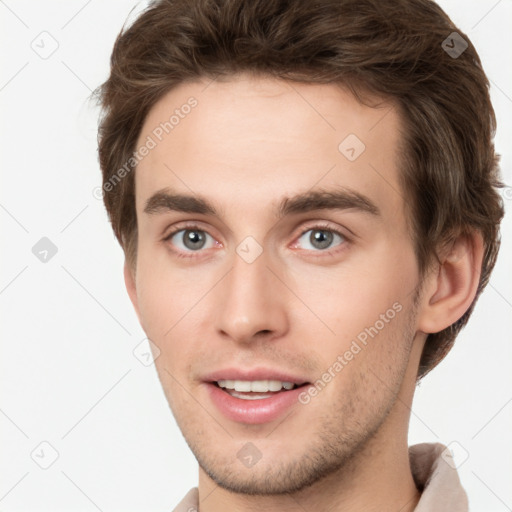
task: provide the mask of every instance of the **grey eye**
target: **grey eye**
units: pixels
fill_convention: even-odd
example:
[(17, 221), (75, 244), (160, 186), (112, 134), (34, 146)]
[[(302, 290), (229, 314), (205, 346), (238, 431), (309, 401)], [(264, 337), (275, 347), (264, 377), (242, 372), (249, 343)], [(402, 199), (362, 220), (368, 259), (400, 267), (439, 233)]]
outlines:
[[(299, 239), (302, 245), (304, 244), (304, 240), (312, 246), (313, 250), (323, 250), (331, 247), (331, 246), (336, 239), (339, 241), (338, 245), (346, 239), (341, 235), (329, 229), (325, 229), (313, 228), (303, 233)], [(309, 249), (309, 246), (304, 248)]]
[(181, 250), (188, 251), (186, 250), (195, 251), (210, 247), (206, 247), (209, 237), (210, 241), (210, 246), (213, 246), (214, 239), (204, 231), (196, 229), (183, 229), (178, 231), (171, 237), (170, 241)]

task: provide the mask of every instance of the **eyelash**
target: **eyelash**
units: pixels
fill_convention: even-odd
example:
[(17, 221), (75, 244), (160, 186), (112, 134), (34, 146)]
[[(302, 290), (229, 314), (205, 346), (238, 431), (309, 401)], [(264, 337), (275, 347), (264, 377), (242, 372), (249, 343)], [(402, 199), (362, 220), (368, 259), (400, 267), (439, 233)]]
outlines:
[[(317, 252), (322, 254), (313, 257), (321, 257), (324, 255), (333, 255), (345, 249), (345, 244), (351, 241), (348, 236), (340, 231), (333, 228), (327, 224), (319, 223), (304, 229), (294, 240), (299, 240), (303, 235), (309, 231), (326, 231), (337, 235), (343, 239), (339, 246), (343, 246), (341, 248), (330, 250), (325, 250), (309, 251), (312, 252)], [(192, 225), (179, 226), (164, 237), (163, 241), (167, 242), (172, 239), (173, 236), (179, 232), (188, 230), (206, 233), (210, 236), (208, 232), (196, 224), (190, 224)], [(195, 251), (190, 251), (186, 253), (172, 249), (173, 253), (179, 258), (192, 258), (199, 257), (201, 250)]]

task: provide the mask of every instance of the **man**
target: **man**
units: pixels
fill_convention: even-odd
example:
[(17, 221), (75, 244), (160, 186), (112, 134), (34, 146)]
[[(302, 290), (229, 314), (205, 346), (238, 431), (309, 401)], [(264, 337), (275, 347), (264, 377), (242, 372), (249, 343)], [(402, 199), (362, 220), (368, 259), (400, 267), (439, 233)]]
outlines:
[(425, 0), (341, 0), (331, 1), (163, 0), (153, 3), (116, 41), (111, 60), (111, 75), (98, 92), (104, 110), (98, 137), (105, 205), (126, 257), (125, 284), (141, 324), (151, 342), (159, 377), (174, 416), (199, 465), (199, 485), (188, 493), (176, 510), (227, 511), (236, 510), (467, 511), (467, 498), (441, 444), (407, 447), (408, 420), (416, 382), (445, 357), (487, 283), (497, 255), (503, 206), (495, 188), (500, 185), (493, 142), (495, 122), (486, 79), (474, 47), (435, 3)]

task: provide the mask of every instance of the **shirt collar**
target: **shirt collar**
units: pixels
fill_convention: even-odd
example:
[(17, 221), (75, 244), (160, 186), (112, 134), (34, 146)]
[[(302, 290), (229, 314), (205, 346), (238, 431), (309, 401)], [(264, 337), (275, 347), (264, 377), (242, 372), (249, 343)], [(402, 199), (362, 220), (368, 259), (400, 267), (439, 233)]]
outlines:
[(468, 512), (468, 501), (466, 493), (461, 485), (453, 458), (448, 448), (441, 443), (423, 443), (409, 447), (409, 453), (411, 469), (416, 485), (422, 494), (417, 506), (414, 512), (429, 512), (434, 510), (438, 512)]

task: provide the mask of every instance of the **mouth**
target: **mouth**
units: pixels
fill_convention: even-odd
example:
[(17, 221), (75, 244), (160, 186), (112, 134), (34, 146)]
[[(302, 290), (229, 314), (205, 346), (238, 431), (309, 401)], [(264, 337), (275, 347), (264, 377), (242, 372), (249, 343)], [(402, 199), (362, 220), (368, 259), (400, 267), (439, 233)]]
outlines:
[(260, 400), (270, 398), (276, 395), (290, 391), (306, 385), (309, 383), (305, 383), (298, 384), (293, 382), (274, 380), (255, 380), (251, 381), (239, 380), (230, 380), (224, 379), (212, 382), (210, 383), (233, 397), (243, 400)]
[(310, 384), (309, 382), (271, 379), (267, 380), (240, 380), (220, 379), (205, 382), (210, 401), (225, 418), (241, 424), (263, 424), (276, 420), (285, 415), (292, 408), (300, 405), (299, 397)]

